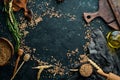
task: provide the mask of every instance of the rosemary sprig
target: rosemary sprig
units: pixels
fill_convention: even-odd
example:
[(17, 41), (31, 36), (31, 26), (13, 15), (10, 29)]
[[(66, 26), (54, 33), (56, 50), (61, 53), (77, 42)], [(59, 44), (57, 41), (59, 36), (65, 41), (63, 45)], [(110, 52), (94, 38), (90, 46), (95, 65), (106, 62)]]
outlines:
[(12, 4), (13, 0), (12, 0), (8, 3), (4, 0), (4, 10), (6, 14), (6, 23), (10, 31), (11, 32), (16, 43), (15, 47), (15, 51), (19, 51), (18, 50), (20, 46), (20, 41), (21, 37), (22, 37), (18, 27), (18, 24), (15, 18), (12, 8)]

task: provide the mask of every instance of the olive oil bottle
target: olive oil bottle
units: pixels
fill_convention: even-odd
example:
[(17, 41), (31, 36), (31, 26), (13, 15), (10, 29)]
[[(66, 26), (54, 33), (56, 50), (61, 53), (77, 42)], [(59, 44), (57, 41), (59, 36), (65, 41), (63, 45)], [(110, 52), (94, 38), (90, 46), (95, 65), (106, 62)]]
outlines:
[(109, 32), (107, 35), (107, 42), (108, 46), (114, 49), (116, 49), (120, 48), (120, 31), (112, 31), (114, 32)]

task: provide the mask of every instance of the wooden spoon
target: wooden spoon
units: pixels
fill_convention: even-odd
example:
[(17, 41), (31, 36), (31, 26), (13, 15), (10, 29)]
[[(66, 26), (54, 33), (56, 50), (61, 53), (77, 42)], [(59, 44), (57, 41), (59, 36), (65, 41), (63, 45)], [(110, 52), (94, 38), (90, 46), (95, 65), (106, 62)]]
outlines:
[(24, 59), (23, 57), (23, 62), (22, 63), (16, 71), (15, 73), (10, 80), (13, 80), (16, 75), (21, 68), (25, 62), (27, 62), (30, 58), (30, 54), (25, 54)]
[(23, 49), (19, 49), (18, 52), (18, 58), (17, 58), (14, 70), (13, 75), (14, 75), (17, 69), (20, 59), (20, 58), (23, 54)]

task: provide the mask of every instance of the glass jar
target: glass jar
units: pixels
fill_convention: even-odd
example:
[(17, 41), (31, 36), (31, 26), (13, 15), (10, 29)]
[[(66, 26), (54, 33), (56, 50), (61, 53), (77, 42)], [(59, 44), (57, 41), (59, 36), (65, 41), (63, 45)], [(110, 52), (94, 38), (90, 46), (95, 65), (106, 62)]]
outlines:
[(108, 46), (110, 46), (112, 48), (120, 48), (120, 31), (112, 31), (114, 32), (109, 32), (107, 35), (107, 40)]

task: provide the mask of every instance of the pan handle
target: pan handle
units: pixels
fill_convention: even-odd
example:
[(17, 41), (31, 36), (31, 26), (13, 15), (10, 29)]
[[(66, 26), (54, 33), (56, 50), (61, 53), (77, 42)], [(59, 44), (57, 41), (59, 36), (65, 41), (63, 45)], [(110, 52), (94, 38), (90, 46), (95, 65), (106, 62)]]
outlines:
[(89, 23), (94, 19), (94, 18), (99, 17), (99, 13), (97, 12), (93, 12), (95, 13), (84, 13), (84, 18), (88, 24)]

